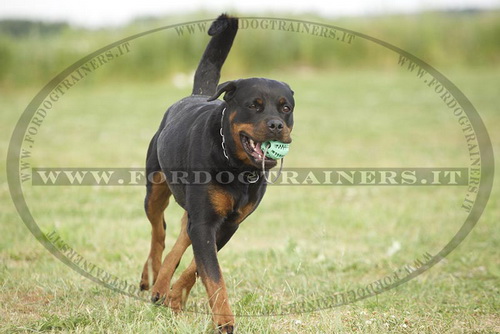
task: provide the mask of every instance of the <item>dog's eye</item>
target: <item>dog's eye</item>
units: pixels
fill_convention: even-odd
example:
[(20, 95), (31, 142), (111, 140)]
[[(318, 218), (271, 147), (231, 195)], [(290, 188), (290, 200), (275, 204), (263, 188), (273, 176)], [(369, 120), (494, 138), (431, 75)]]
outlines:
[(282, 107), (282, 111), (285, 113), (287, 113), (291, 112), (292, 109), (288, 106), (286, 105)]
[(251, 104), (249, 107), (249, 108), (257, 111), (261, 111), (262, 109), (262, 107), (258, 104)]

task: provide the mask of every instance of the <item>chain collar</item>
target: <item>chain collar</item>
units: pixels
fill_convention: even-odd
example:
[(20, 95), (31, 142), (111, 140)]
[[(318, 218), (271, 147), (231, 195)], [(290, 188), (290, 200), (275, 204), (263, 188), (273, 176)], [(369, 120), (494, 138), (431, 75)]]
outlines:
[(225, 107), (222, 111), (221, 115), (220, 130), (219, 132), (222, 139), (221, 145), (222, 147), (223, 153), (226, 159), (229, 161), (229, 157), (226, 150), (225, 139), (223, 132), (223, 126), (224, 116), (226, 108)]
[[(221, 145), (224, 157), (226, 158), (229, 163), (230, 161), (229, 156), (228, 156), (226, 148), (226, 144), (225, 137), (223, 131), (224, 117), (226, 108), (224, 108), (221, 114), (220, 131), (219, 131), (222, 141), (221, 140)], [(253, 172), (248, 172), (248, 174), (246, 174), (246, 178), (248, 183), (256, 183), (260, 178), (260, 173), (257, 171), (251, 171)]]

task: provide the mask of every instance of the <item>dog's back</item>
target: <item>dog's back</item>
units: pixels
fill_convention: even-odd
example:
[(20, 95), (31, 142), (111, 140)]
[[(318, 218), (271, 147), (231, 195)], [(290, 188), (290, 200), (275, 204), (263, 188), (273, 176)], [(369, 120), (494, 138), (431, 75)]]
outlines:
[[(208, 33), (212, 37), (206, 48), (195, 73), (192, 95), (185, 98), (172, 105), (165, 114), (157, 132), (151, 141), (147, 156), (146, 167), (146, 174), (150, 175), (157, 171), (166, 171), (177, 168), (193, 168), (202, 162), (204, 168), (211, 168), (209, 156), (212, 152), (202, 149), (204, 142), (209, 141), (213, 134), (208, 123), (213, 123), (209, 115), (214, 113), (214, 107), (223, 103), (219, 100), (207, 102), (209, 97), (215, 94), (220, 77), (221, 69), (229, 53), (238, 29), (238, 19), (222, 14), (210, 26)], [(176, 189), (172, 189), (177, 200), (181, 204), (183, 200), (183, 194), (176, 193)], [(152, 186), (148, 179), (147, 188)], [(217, 125), (221, 116), (217, 116)], [(215, 136), (220, 135), (215, 130)], [(193, 152), (192, 147), (198, 148)]]

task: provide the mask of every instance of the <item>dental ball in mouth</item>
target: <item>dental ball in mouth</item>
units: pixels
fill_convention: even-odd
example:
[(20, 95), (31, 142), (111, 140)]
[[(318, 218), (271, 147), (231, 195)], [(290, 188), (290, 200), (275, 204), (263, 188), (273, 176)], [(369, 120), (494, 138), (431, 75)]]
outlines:
[(288, 153), (290, 144), (289, 144), (274, 140), (270, 140), (272, 141), (267, 141), (261, 144), (261, 148), (265, 153), (266, 157), (268, 157), (275, 160), (280, 159), (281, 159)]
[(244, 147), (248, 154), (253, 157), (256, 161), (269, 160), (277, 160), (283, 158), (288, 152), (289, 148), (289, 144), (283, 143), (279, 141), (274, 140), (263, 142), (259, 142), (255, 141), (248, 136), (241, 134), (241, 139)]

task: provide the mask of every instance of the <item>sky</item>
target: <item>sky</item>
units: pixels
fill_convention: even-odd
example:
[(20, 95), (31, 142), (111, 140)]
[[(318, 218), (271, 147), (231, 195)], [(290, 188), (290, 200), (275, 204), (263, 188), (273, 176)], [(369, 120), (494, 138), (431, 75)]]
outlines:
[(465, 9), (476, 8), (481, 9), (500, 8), (500, 0), (351, 0), (347, 1), (309, 0), (246, 0), (237, 2), (233, 0), (189, 0), (179, 1), (165, 0), (161, 1), (143, 0), (123, 0), (118, 2), (98, 0), (86, 0), (79, 2), (71, 0), (4, 0), (0, 6), (0, 19), (29, 19), (45, 21), (65, 21), (77, 26), (93, 28), (122, 25), (140, 16), (165, 16), (193, 12), (203, 10), (211, 13), (226, 12), (237, 12), (241, 15), (270, 14), (284, 16), (292, 14), (311, 13), (326, 17), (352, 16), (400, 13), (410, 13), (425, 10), (448, 9)]

